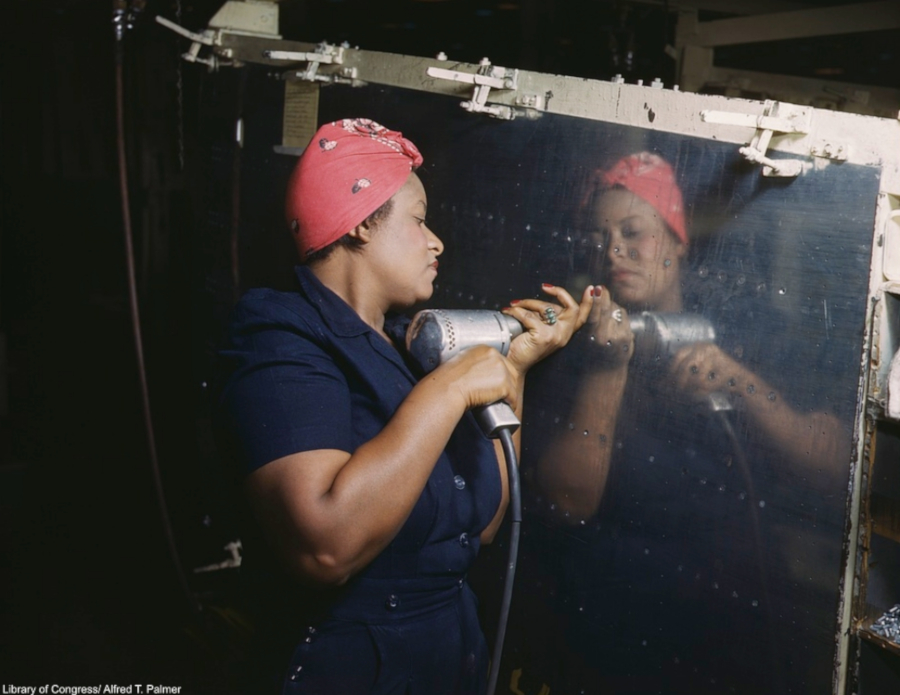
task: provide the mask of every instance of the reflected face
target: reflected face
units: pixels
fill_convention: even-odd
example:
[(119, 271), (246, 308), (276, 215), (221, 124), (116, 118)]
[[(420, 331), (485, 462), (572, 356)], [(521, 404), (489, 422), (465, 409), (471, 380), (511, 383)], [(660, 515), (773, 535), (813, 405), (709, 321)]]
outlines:
[(393, 197), (393, 204), (390, 214), (378, 222), (372, 232), (371, 240), (367, 246), (367, 253), (372, 260), (389, 308), (404, 308), (432, 297), (433, 284), (438, 272), (438, 258), (444, 247), (439, 238), (426, 225), (427, 199), (423, 185), (416, 173), (411, 173), (404, 185)]
[(615, 301), (630, 310), (679, 311), (682, 305), (680, 278), (680, 267), (687, 248), (669, 229), (653, 206), (627, 189), (613, 189), (603, 193), (596, 201), (592, 215), (593, 229), (590, 234), (590, 241), (594, 248), (592, 270), (610, 290)]

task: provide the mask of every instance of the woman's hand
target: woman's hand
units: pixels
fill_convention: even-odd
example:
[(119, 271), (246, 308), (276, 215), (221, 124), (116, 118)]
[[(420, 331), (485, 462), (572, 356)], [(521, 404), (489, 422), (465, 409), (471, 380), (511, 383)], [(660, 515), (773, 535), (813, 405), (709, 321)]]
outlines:
[(448, 395), (459, 393), (462, 397), (465, 409), (505, 400), (514, 408), (518, 405), (519, 393), (519, 374), (510, 362), (494, 348), (482, 345), (477, 345), (466, 349), (425, 376), (422, 381), (433, 380), (441, 382)]
[(585, 323), (593, 305), (592, 292), (594, 288), (590, 286), (585, 289), (580, 304), (563, 288), (543, 283), (542, 291), (558, 300), (558, 304), (537, 299), (514, 300), (503, 312), (517, 319), (526, 330), (512, 341), (507, 359), (521, 374), (525, 374), (533, 365), (567, 344), (578, 329)]
[(597, 284), (594, 288), (594, 302), (587, 322), (592, 350), (594, 357), (593, 366), (605, 369), (614, 369), (627, 366), (634, 352), (634, 335), (630, 327), (627, 311), (613, 301), (607, 289)]

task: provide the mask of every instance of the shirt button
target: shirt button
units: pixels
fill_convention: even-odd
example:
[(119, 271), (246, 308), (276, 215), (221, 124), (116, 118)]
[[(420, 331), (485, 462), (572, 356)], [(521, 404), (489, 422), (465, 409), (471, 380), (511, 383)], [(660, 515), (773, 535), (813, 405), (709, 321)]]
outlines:
[(464, 478), (460, 475), (456, 475), (453, 480), (455, 487), (459, 490), (463, 490), (466, 486), (466, 482)]
[(466, 534), (465, 532), (460, 535), (458, 540), (459, 544), (463, 547), (468, 547), (469, 543), (469, 539), (467, 533)]
[(385, 603), (387, 609), (392, 610), (396, 609), (400, 604), (400, 598), (394, 594), (390, 594)]

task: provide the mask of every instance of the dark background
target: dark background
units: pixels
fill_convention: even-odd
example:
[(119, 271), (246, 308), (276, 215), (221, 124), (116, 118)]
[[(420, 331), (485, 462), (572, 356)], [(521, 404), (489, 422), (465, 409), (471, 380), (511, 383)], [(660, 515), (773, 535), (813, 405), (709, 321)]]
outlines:
[[(0, 159), (0, 333), (5, 341), (0, 361), (5, 386), (0, 398), (0, 683), (17, 685), (55, 683), (66, 685), (151, 683), (178, 686), (191, 693), (231, 693), (246, 627), (227, 604), (230, 576), (194, 576), (192, 568), (226, 559), (223, 545), (235, 537), (226, 494), (210, 451), (208, 429), (198, 414), (205, 404), (207, 351), (195, 341), (198, 295), (227, 297), (206, 308), (213, 324), (228, 310), (228, 289), (241, 286), (242, 278), (200, 277), (197, 268), (230, 251), (229, 223), (216, 192), (228, 186), (241, 158), (227, 146), (237, 103), (253, 103), (238, 72), (211, 78), (205, 67), (178, 61), (188, 43), (152, 21), (157, 13), (199, 31), (220, 2), (149, 2), (119, 46), (123, 73), (128, 184), (145, 371), (153, 420), (153, 449), (144, 414), (131, 312), (116, 144), (114, 3), (94, 0), (6, 0), (1, 30)], [(430, 56), (444, 50), (452, 59), (476, 62), (486, 56), (498, 65), (600, 79), (674, 81), (675, 66), (663, 48), (674, 41), (675, 3), (627, 2), (347, 1), (283, 2), (281, 34), (290, 40), (346, 42), (365, 49)], [(762, 52), (739, 48), (720, 52), (721, 60), (737, 66), (897, 87), (900, 58), (896, 31), (776, 44)], [(163, 515), (154, 484), (157, 470), (169, 511)], [(833, 3), (795, 3), (788, 9)], [(167, 527), (180, 561), (173, 560)]]

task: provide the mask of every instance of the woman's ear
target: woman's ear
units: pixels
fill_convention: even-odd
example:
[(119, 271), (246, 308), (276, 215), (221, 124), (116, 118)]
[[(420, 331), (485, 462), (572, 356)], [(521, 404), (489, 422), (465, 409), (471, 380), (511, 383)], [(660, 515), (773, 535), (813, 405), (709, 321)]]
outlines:
[(368, 223), (368, 221), (363, 221), (347, 233), (350, 237), (355, 239), (362, 244), (368, 243), (371, 239), (373, 230), (373, 226)]

